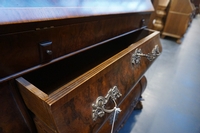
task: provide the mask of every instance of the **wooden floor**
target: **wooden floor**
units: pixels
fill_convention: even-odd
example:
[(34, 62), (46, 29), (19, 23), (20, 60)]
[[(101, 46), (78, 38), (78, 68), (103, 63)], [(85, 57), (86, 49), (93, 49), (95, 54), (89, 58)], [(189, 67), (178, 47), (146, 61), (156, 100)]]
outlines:
[(175, 39), (170, 38), (160, 39), (163, 47), (163, 51), (159, 58), (154, 63), (151, 67), (146, 74), (147, 79), (148, 83), (147, 87), (143, 95), (144, 100), (143, 103), (144, 109), (140, 111), (134, 111), (124, 126), (120, 131), (120, 133), (200, 133), (200, 15), (198, 15), (193, 21), (184, 37), (181, 44), (177, 44)]

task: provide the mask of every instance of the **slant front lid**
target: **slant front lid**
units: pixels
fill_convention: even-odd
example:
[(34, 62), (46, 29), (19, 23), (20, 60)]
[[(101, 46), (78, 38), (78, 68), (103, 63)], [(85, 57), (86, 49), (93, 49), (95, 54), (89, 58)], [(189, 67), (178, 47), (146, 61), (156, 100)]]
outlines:
[(7, 1), (0, 1), (0, 25), (21, 23), (34, 22), (42, 21), (55, 20), (72, 18), (87, 17), (91, 16), (112, 15), (117, 14), (132, 13), (145, 12), (149, 12), (153, 11), (153, 7), (150, 0), (58, 0), (60, 1), (52, 0), (42, 0), (44, 1), (36, 0), (29, 1), (25, 0), (11, 0)]

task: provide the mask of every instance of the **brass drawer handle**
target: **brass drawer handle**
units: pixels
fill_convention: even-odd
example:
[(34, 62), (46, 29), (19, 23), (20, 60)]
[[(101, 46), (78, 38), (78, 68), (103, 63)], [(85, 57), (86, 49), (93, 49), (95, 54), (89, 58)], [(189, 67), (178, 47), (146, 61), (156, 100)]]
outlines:
[(147, 54), (143, 54), (141, 49), (136, 49), (133, 55), (132, 56), (132, 64), (135, 65), (140, 63), (141, 57), (145, 57), (150, 61), (154, 60), (156, 57), (160, 55), (160, 53), (158, 45), (154, 45), (156, 46), (152, 49), (152, 52)]
[[(96, 102), (92, 104), (92, 117), (93, 121), (97, 121), (95, 120), (99, 117), (103, 117), (105, 114), (106, 113), (110, 113), (114, 111), (115, 111), (116, 107), (117, 109), (117, 104), (115, 100), (118, 98), (122, 96), (122, 95), (119, 91), (117, 87), (118, 86), (114, 86), (114, 87), (110, 89), (105, 97), (101, 96), (99, 96), (96, 100)], [(106, 105), (110, 98), (111, 98), (115, 105), (116, 106), (112, 109), (105, 109), (105, 105)]]

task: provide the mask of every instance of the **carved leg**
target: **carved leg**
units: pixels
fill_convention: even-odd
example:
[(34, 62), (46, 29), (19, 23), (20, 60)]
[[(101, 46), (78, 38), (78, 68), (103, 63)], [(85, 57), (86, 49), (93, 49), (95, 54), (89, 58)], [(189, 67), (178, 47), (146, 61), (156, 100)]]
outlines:
[(143, 107), (141, 100), (140, 102), (139, 100), (134, 109), (136, 110), (140, 110), (144, 108)]
[(165, 35), (161, 35), (161, 38), (164, 39), (165, 37)]
[(143, 96), (140, 96), (140, 98), (134, 109), (136, 110), (140, 110), (143, 109), (143, 106), (141, 101), (145, 100), (141, 97)]
[(180, 37), (179, 40), (178, 38), (176, 42), (179, 44), (183, 43), (182, 42)]

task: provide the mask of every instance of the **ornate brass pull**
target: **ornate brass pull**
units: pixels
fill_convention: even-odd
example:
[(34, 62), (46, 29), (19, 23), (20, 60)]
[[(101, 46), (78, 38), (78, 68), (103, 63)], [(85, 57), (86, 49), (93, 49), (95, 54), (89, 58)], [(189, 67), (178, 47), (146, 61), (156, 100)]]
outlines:
[[(115, 110), (117, 106), (117, 104), (115, 100), (121, 96), (123, 95), (119, 92), (119, 91), (117, 87), (118, 86), (114, 86), (114, 87), (110, 89), (105, 97), (101, 96), (99, 96), (96, 100), (96, 102), (92, 104), (92, 115), (93, 121), (97, 121), (95, 120), (99, 117), (103, 117), (105, 113), (110, 113), (114, 111), (115, 111)], [(114, 103), (115, 107), (112, 109), (105, 109), (105, 105), (106, 105), (110, 98), (111, 98)]]
[(156, 57), (160, 55), (159, 49), (158, 45), (154, 45), (156, 46), (152, 49), (152, 52), (147, 54), (143, 54), (141, 49), (136, 49), (134, 54), (132, 56), (132, 64), (135, 65), (140, 63), (141, 57), (145, 57), (150, 61), (154, 60)]

